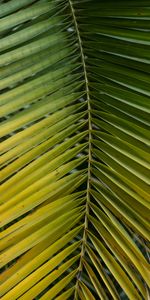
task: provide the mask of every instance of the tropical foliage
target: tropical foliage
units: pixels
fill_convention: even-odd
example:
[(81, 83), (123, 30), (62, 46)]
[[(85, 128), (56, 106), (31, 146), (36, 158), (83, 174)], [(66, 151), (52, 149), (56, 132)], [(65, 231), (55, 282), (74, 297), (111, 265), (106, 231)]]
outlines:
[(148, 267), (149, 215), (149, 177), (150, 157), (149, 152), (150, 74), (150, 0), (144, 0), (81, 0), (0, 0), (0, 33), (1, 37), (0, 50), (1, 125), (0, 129), (1, 139), (1, 185), (0, 189), (1, 237), (1, 295), (3, 300), (55, 299), (60, 300), (70, 299), (93, 300), (129, 299), (133, 300), (148, 299), (149, 274)]

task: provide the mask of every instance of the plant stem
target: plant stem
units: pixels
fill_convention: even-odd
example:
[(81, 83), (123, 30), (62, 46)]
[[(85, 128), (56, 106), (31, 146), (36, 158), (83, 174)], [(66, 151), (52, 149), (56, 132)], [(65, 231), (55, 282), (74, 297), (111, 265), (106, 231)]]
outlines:
[(86, 68), (85, 57), (82, 44), (82, 40), (80, 34), (76, 17), (75, 12), (75, 10), (73, 6), (72, 0), (68, 0), (73, 18), (75, 29), (77, 36), (80, 50), (82, 63), (83, 67), (84, 76), (85, 80), (85, 86), (87, 101), (88, 117), (88, 121), (89, 137), (88, 135), (89, 142), (88, 169), (87, 188), (86, 197), (85, 214), (84, 229), (83, 236), (83, 240), (81, 250), (81, 255), (79, 265), (79, 271), (78, 273), (76, 286), (75, 293), (75, 299), (77, 299), (78, 282), (81, 278), (83, 268), (83, 264), (82, 259), (84, 257), (86, 249), (87, 236), (88, 222), (89, 207), (90, 197), (90, 189), (91, 169), (91, 157), (92, 159), (91, 150), (91, 133), (92, 129), (91, 118), (91, 108), (90, 101), (89, 86), (87, 72)]

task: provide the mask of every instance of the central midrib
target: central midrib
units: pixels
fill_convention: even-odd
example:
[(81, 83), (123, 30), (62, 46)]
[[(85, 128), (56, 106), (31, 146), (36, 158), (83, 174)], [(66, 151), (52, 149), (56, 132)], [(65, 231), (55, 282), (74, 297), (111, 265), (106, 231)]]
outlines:
[(86, 68), (85, 57), (83, 48), (82, 41), (79, 30), (77, 20), (75, 13), (75, 10), (73, 6), (72, 0), (68, 0), (69, 2), (70, 7), (73, 19), (79, 45), (80, 52), (84, 75), (85, 81), (86, 101), (87, 101), (88, 121), (88, 132), (89, 130), (88, 137), (88, 155), (87, 182), (86, 200), (85, 209), (84, 229), (83, 234), (83, 238), (82, 242), (80, 259), (79, 264), (77, 279), (75, 290), (75, 297), (73, 298), (77, 299), (78, 283), (78, 282), (81, 278), (82, 275), (83, 265), (82, 259), (85, 255), (87, 238), (88, 220), (89, 209), (90, 195), (90, 189), (91, 169), (91, 161), (92, 157), (91, 150), (91, 133), (92, 129), (91, 116), (91, 109), (89, 87), (88, 77)]

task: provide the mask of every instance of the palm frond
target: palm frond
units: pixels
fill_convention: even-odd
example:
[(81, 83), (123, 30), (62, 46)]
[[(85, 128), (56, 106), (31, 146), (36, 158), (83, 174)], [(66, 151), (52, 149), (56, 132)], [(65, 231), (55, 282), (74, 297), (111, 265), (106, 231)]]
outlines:
[(0, 52), (1, 94), (0, 98), (1, 136), (1, 185), (0, 189), (1, 237), (1, 295), (3, 300), (28, 299), (90, 299), (123, 299), (127, 297), (132, 300), (148, 299), (149, 273), (148, 255), (149, 229), (149, 169), (150, 165), (149, 140), (150, 89), (149, 85), (150, 41), (149, 35), (150, 27), (150, 6), (148, 0), (140, 1), (121, 0), (119, 4), (114, 1), (42, 0), (0, 1), (0, 33), (1, 37)]

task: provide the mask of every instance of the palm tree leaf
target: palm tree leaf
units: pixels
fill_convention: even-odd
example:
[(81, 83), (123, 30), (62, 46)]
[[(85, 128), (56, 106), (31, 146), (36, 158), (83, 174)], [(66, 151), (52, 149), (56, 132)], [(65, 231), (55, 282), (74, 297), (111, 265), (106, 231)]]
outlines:
[[(50, 300), (51, 299), (52, 299), (65, 287), (69, 284), (71, 280), (75, 277), (77, 270), (75, 270), (73, 271), (61, 280), (54, 286), (53, 287), (53, 288), (40, 298), (44, 300), (45, 298), (46, 300), (48, 296)], [(72, 261), (74, 260), (72, 259), (71, 259)], [(68, 263), (69, 262), (65, 263), (68, 264)]]
[(80, 286), (81, 290), (79, 294), (79, 295), (81, 298), (82, 299), (86, 299), (91, 300), (89, 299), (94, 300), (95, 299), (93, 295), (91, 293), (87, 286), (82, 282), (80, 282)]
[(150, 164), (149, 147), (149, 124), (150, 106), (149, 102), (150, 90), (149, 86), (150, 40), (149, 36), (150, 24), (150, 6), (148, 0), (140, 1), (121, 0), (118, 7), (117, 1), (75, 0), (13, 0), (0, 2), (0, 32), (1, 38), (0, 51), (1, 127), (0, 131), (1, 143), (0, 149), (1, 173), (0, 201), (1, 225), (1, 252), (0, 261), (2, 285), (1, 294), (3, 299), (59, 299), (116, 299), (148, 299), (149, 274), (148, 253), (150, 209), (149, 204), (149, 168)]
[[(10, 269), (7, 269), (6, 273), (5, 274), (4, 282), (2, 284), (2, 288), (1, 292), (4, 293), (9, 290), (17, 284), (15, 283), (21, 282), (24, 278), (35, 270), (55, 254), (62, 248), (80, 232), (83, 226), (80, 225), (72, 230), (71, 230), (62, 237), (61, 236), (58, 241), (57, 238), (59, 236), (59, 232), (54, 238), (51, 242), (49, 238), (46, 239), (44, 243), (40, 243), (39, 245), (34, 247), (18, 260), (16, 264)], [(70, 224), (68, 223), (63, 233), (65, 233), (66, 229), (69, 230), (70, 228)]]
[(99, 274), (101, 279), (105, 284), (113, 298), (114, 299), (119, 299), (119, 295), (115, 287), (109, 277), (107, 273), (101, 264), (100, 260), (97, 257), (93, 251), (88, 245), (87, 247), (87, 252), (92, 262)]
[(84, 259), (84, 265), (87, 272), (91, 281), (92, 282), (94, 287), (95, 287), (95, 291), (96, 290), (98, 295), (100, 299), (108, 299), (107, 295), (106, 295), (105, 291), (99, 281), (96, 276), (92, 270), (92, 269), (86, 261)]
[[(113, 274), (115, 278), (116, 278), (118, 282), (123, 288), (130, 299), (135, 299), (136, 296), (138, 300), (140, 297), (137, 291), (130, 280), (129, 279), (123, 271), (123, 270), (106, 248), (100, 241), (100, 240), (93, 236), (95, 235), (91, 234), (90, 236), (92, 241), (98, 252), (108, 267), (109, 268), (112, 270), (113, 270)], [(96, 240), (96, 244), (95, 242)], [(106, 234), (106, 231), (105, 232)]]
[(74, 291), (74, 288), (71, 288), (69, 289), (63, 293), (59, 296), (54, 299), (61, 300), (65, 300), (69, 299), (70, 295), (71, 297)]

